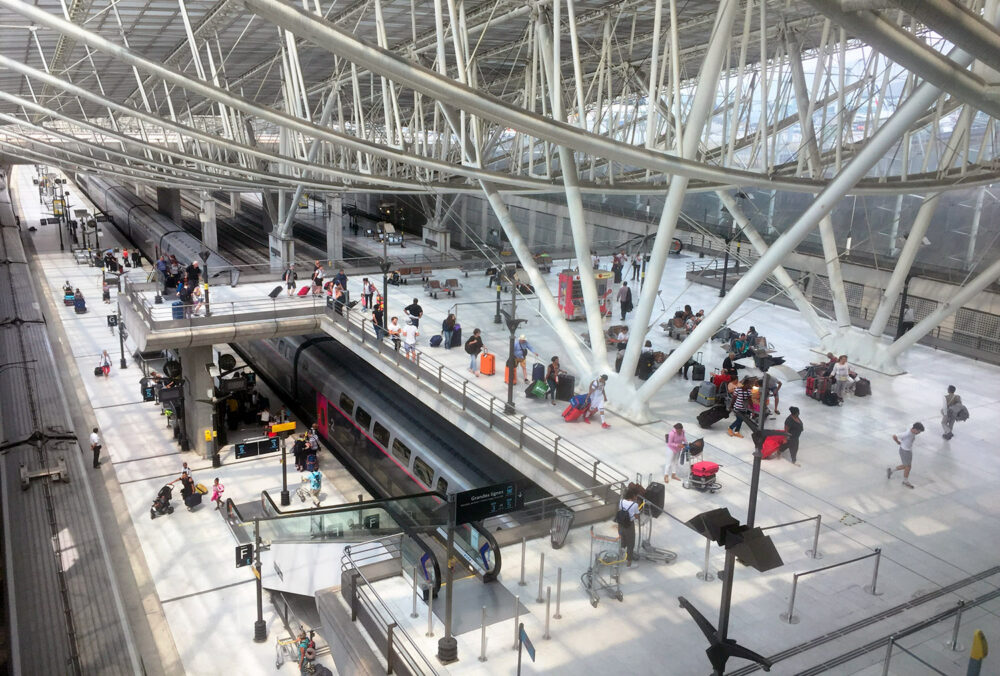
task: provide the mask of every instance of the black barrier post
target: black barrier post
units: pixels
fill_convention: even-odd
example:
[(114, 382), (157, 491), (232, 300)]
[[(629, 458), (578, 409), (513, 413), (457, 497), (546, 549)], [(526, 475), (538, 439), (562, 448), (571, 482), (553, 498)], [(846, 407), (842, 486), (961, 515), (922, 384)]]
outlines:
[(260, 643), (265, 641), (267, 637), (267, 628), (266, 623), (263, 618), (263, 595), (261, 574), (260, 551), (261, 543), (259, 531), (259, 519), (254, 519), (254, 538), (255, 542), (254, 551), (254, 572), (256, 579), (256, 600), (257, 618), (254, 624), (254, 641)]
[(282, 489), (280, 495), (280, 506), (290, 506), (290, 497), (288, 489), (287, 474), (287, 466), (286, 433), (282, 432), (278, 436), (281, 449), (282, 479)]
[(447, 571), (446, 576), (447, 582), (445, 604), (445, 635), (439, 640), (437, 657), (443, 664), (448, 664), (458, 660), (458, 650), (457, 641), (452, 634), (452, 621), (454, 574), (454, 536), (456, 525), (456, 493), (451, 493), (448, 497), (448, 510), (447, 561)]
[(124, 351), (124, 340), (125, 328), (122, 319), (120, 306), (117, 311), (117, 324), (120, 347), (120, 369), (127, 369), (127, 362)]

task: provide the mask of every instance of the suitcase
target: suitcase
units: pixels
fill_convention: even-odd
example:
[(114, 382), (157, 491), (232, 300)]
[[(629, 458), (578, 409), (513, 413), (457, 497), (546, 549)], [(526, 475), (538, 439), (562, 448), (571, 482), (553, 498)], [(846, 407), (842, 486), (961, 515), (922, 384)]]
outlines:
[(306, 459), (306, 471), (311, 472), (316, 470), (318, 466), (318, 462), (316, 454), (309, 454)]
[(573, 395), (569, 400), (569, 404), (573, 407), (582, 410), (587, 408), (588, 395), (584, 394)]
[(208, 489), (203, 483), (199, 483), (195, 485), (195, 492), (199, 494), (204, 495), (208, 493)]
[(544, 398), (548, 392), (548, 384), (543, 380), (537, 380), (529, 386), (529, 391), (531, 392), (531, 396), (538, 398)]
[(442, 335), (435, 335), (430, 338), (429, 343), (431, 347), (440, 347), (442, 343), (443, 339)]
[(766, 437), (761, 447), (761, 452), (762, 458), (766, 459), (769, 458), (781, 450), (786, 440), (785, 435), (773, 435)]
[(697, 401), (697, 399), (700, 389), (699, 385), (693, 388), (689, 394), (689, 401), (693, 402)]
[(301, 297), (305, 296), (310, 292), (311, 288), (309, 285), (305, 285), (300, 289), (298, 290), (297, 295)]
[(864, 378), (859, 378), (856, 383), (854, 389), (854, 394), (859, 397), (870, 396), (871, 394), (871, 385), (869, 380)]
[(100, 377), (104, 375), (102, 366), (98, 366), (94, 368), (94, 376), (96, 377)]
[(172, 319), (184, 319), (184, 305), (182, 301), (176, 299), (171, 305), (171, 311)]
[(531, 374), (532, 380), (537, 381), (545, 381), (545, 366), (540, 363), (535, 363), (532, 368)]
[(828, 406), (840, 406), (840, 399), (835, 393), (831, 391), (826, 391), (823, 395), (821, 399), (822, 403)]
[(700, 363), (695, 363), (691, 368), (691, 379), (697, 381), (701, 381), (705, 379), (706, 371), (704, 364)]
[(555, 398), (561, 401), (570, 401), (574, 394), (575, 386), (575, 377), (567, 374), (560, 374), (556, 389)]
[(73, 306), (74, 304), (75, 299), (75, 295), (70, 294), (72, 295), (65, 295), (64, 298), (64, 305), (67, 306)]
[(572, 406), (568, 406), (563, 412), (563, 417), (566, 422), (572, 422), (578, 419), (583, 415), (584, 411), (583, 409), (577, 408)]
[(480, 372), (484, 375), (494, 375), (496, 371), (495, 360), (495, 355), (491, 353), (484, 353), (480, 356)]
[(707, 429), (717, 422), (730, 416), (730, 412), (724, 405), (718, 404), (700, 413), (697, 417), (697, 421), (700, 427)]
[(457, 323), (456, 323), (453, 330), (451, 346), (453, 348), (457, 347), (461, 347), (463, 344), (461, 326)]
[(717, 388), (713, 385), (711, 381), (705, 381), (699, 386), (697, 395), (696, 396), (696, 401), (706, 407), (713, 407), (718, 401)]
[(665, 496), (665, 487), (663, 483), (657, 482), (652, 482), (645, 490), (643, 498), (646, 504), (646, 510), (652, 518), (657, 518), (663, 509)]
[(279, 296), (281, 292), (283, 287), (279, 285), (274, 288), (268, 295), (271, 299), (275, 299)]
[(727, 383), (732, 379), (732, 375), (726, 374), (717, 373), (712, 375), (712, 382), (717, 388)]
[(718, 472), (720, 466), (716, 463), (708, 461), (700, 461), (691, 465), (691, 474), (693, 477), (706, 478), (714, 477)]
[(806, 392), (807, 396), (820, 401), (829, 389), (830, 381), (830, 377), (823, 377), (818, 376), (814, 377), (806, 378)]
[(87, 312), (86, 304), (85, 300), (81, 298), (82, 299), (74, 299), (74, 309), (77, 314), (82, 314)]
[(193, 493), (183, 498), (185, 506), (191, 509), (196, 506), (200, 505), (202, 501), (202, 494), (197, 492), (193, 492)]
[(516, 367), (505, 366), (504, 383), (509, 383), (513, 380), (516, 385), (516, 379), (517, 371)]

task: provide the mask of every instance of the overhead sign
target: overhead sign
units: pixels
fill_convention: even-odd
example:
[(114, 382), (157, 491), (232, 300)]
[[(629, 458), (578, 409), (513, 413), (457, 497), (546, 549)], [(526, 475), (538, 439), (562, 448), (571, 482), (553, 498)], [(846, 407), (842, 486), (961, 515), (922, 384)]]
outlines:
[(502, 515), (523, 508), (524, 501), (523, 492), (519, 491), (516, 482), (508, 482), (461, 492), (456, 495), (456, 523), (461, 524), (482, 520), (489, 517)]
[(235, 444), (235, 453), (236, 459), (243, 459), (278, 451), (280, 447), (278, 437), (261, 437), (263, 438), (251, 439)]
[(296, 430), (296, 424), (293, 420), (293, 422), (284, 423), (271, 425), (270, 432), (276, 434), (282, 432), (291, 432)]
[(58, 216), (62, 216), (64, 212), (65, 203), (63, 199), (57, 198), (52, 199), (52, 210), (54, 215)]
[(253, 561), (253, 544), (248, 543), (248, 544), (237, 545), (235, 548), (236, 562), (236, 568), (252, 565)]

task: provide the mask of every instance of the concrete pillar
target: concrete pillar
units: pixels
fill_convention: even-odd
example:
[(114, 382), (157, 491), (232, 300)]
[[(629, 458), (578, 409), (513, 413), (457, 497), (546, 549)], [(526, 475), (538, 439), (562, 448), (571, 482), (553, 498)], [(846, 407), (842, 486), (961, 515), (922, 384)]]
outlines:
[(268, 234), (269, 244), (269, 261), (271, 272), (280, 272), (284, 270), (288, 264), (294, 262), (294, 239), (291, 237), (283, 238), (276, 236), (273, 232)]
[(216, 202), (209, 192), (203, 190), (200, 194), (200, 208), (199, 217), (202, 227), (202, 242), (206, 248), (212, 251), (218, 251), (217, 225), (216, 214)]
[(231, 215), (235, 217), (241, 207), (241, 194), (237, 192), (232, 192), (234, 193), (230, 193), (230, 209)]
[(330, 261), (332, 266), (343, 260), (343, 230), (342, 195), (334, 195), (327, 198), (328, 213), (326, 221), (326, 245), (327, 257)]
[(214, 382), (204, 365), (214, 363), (214, 355), (212, 346), (181, 348), (179, 353), (183, 371), (184, 385), (184, 426), (190, 449), (204, 458), (212, 458), (212, 444), (205, 439), (205, 430), (213, 430), (212, 419), (213, 407), (210, 403)]
[(157, 202), (157, 210), (161, 213), (170, 218), (173, 222), (179, 226), (183, 223), (183, 218), (181, 204), (181, 194), (179, 189), (173, 188), (161, 188), (156, 188)]

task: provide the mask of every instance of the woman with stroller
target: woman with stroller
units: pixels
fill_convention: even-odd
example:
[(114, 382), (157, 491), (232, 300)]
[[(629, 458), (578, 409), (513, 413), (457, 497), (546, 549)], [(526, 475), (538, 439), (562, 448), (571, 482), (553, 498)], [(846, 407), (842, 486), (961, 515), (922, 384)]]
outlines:
[(687, 443), (685, 432), (682, 424), (678, 422), (673, 427), (668, 434), (664, 435), (670, 453), (664, 476), (664, 484), (667, 484), (671, 478), (678, 481), (682, 479), (677, 475), (680, 465), (680, 457)]

